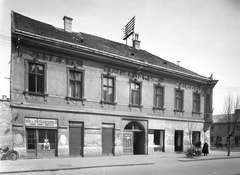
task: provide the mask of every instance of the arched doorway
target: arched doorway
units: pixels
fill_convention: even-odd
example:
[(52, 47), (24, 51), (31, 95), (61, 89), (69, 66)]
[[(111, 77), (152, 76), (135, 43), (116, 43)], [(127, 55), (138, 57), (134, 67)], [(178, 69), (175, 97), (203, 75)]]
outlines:
[(145, 154), (145, 132), (144, 128), (140, 123), (136, 122), (130, 122), (125, 126), (123, 134), (123, 153), (126, 154), (130, 155), (135, 154), (133, 155), (141, 154)]

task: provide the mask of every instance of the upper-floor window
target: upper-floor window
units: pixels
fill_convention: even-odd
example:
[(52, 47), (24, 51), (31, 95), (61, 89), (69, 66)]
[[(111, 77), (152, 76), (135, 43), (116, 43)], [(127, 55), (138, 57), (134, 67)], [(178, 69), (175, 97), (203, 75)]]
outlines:
[(114, 103), (115, 99), (115, 79), (112, 77), (107, 76), (103, 76), (102, 79), (102, 83), (103, 81), (102, 86), (103, 86), (102, 89), (103, 93), (102, 94), (102, 101), (105, 102)]
[(31, 61), (32, 60), (25, 59), (24, 64), (25, 62), (25, 74), (24, 81), (25, 81), (24, 85), (24, 89), (25, 89), (23, 93), (25, 97), (25, 99), (28, 99), (30, 94), (31, 95), (42, 96), (46, 102), (47, 100), (48, 95), (47, 92), (47, 64), (45, 63), (41, 63), (35, 60)]
[(200, 94), (198, 93), (193, 93), (193, 112), (196, 113), (200, 113)]
[(183, 111), (183, 110), (184, 102), (183, 104), (184, 100), (183, 95), (183, 90), (178, 90), (178, 88), (175, 92), (175, 110), (179, 111)]
[(211, 113), (211, 107), (210, 94), (207, 94), (206, 97), (205, 101), (206, 99), (206, 113)]
[(138, 107), (139, 106), (141, 106), (141, 83), (139, 82), (130, 82), (130, 105)]
[(154, 108), (161, 109), (165, 108), (164, 107), (164, 87), (160, 86), (155, 86), (154, 89)]
[(28, 90), (29, 92), (40, 93), (44, 93), (44, 65), (35, 63), (29, 62), (28, 71)]
[(78, 98), (82, 98), (83, 96), (83, 72), (75, 70), (71, 70), (70, 68), (69, 73), (69, 91), (68, 93), (69, 97)]

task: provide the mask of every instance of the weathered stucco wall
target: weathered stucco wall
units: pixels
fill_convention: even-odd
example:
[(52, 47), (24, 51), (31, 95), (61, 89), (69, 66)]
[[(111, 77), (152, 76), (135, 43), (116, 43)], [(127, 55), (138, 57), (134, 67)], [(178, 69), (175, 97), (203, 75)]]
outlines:
[(12, 115), (10, 105), (10, 101), (2, 100), (0, 100), (0, 121), (1, 125), (0, 130), (0, 147), (3, 148), (7, 146), (12, 147)]

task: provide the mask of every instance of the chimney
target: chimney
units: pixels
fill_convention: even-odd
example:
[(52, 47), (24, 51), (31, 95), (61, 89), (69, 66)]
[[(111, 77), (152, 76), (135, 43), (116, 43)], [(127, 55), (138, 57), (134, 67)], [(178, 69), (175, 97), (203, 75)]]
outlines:
[(137, 34), (135, 34), (135, 37), (133, 41), (133, 48), (138, 49), (136, 50), (140, 50), (140, 41), (138, 39), (139, 35)]
[(2, 95), (2, 100), (7, 100), (7, 96), (6, 95)]
[(68, 32), (72, 32), (72, 21), (73, 19), (69, 17), (65, 16), (63, 17), (64, 23), (64, 30)]

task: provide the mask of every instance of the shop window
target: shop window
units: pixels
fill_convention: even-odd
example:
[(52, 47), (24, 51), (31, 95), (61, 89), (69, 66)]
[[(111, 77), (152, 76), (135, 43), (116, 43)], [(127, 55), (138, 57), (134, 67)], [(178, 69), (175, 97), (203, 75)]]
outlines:
[(154, 109), (164, 109), (164, 87), (160, 86), (155, 86), (154, 89)]
[(102, 99), (101, 103), (104, 103), (116, 105), (117, 104), (116, 101), (116, 82), (115, 77), (112, 77), (108, 75), (103, 75), (102, 78)]
[(201, 147), (200, 136), (200, 131), (193, 131), (192, 134), (192, 144), (197, 147)]
[[(38, 142), (40, 146), (39, 145), (39, 149), (56, 149), (56, 131), (52, 130), (39, 130), (39, 138)], [(50, 147), (44, 147), (44, 145), (46, 142), (47, 139), (50, 144)]]
[(181, 90), (177, 89), (176, 91), (175, 89), (175, 111), (179, 112), (183, 112), (184, 101), (183, 97), (184, 99), (183, 94), (183, 90)]
[(154, 152), (164, 152), (164, 130), (154, 130)]
[(193, 113), (200, 113), (200, 94), (198, 93), (193, 93)]
[(36, 134), (35, 130), (29, 129), (27, 131), (27, 148), (28, 150), (35, 149), (36, 149)]

